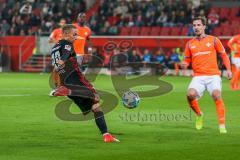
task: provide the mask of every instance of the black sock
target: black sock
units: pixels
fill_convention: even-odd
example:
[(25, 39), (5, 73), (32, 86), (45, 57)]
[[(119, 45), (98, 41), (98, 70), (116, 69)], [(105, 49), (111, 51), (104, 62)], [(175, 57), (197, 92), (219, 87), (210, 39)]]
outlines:
[(101, 132), (102, 134), (107, 133), (107, 126), (105, 120), (104, 115), (102, 111), (97, 111), (99, 112), (94, 112), (95, 121), (97, 126)]

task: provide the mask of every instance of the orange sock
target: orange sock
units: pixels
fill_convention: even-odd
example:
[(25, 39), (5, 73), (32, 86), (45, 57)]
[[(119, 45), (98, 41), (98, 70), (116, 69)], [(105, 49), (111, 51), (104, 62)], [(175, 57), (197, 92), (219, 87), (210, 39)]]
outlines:
[(239, 82), (240, 78), (240, 70), (238, 70), (238, 79), (237, 84)]
[(188, 99), (188, 102), (193, 111), (199, 116), (201, 115), (201, 111), (199, 105), (198, 104), (198, 100), (197, 99), (191, 100)]
[(179, 73), (179, 67), (178, 63), (174, 63), (174, 66), (176, 74), (177, 76)]
[(225, 125), (225, 108), (224, 103), (222, 99), (217, 100), (215, 101), (217, 114), (218, 118), (219, 125)]
[(234, 81), (235, 79), (234, 85), (235, 83), (235, 88), (238, 89), (239, 87), (238, 81), (239, 79), (239, 70), (236, 69), (235, 77)]
[(235, 65), (232, 65), (231, 69), (232, 69), (233, 76), (231, 80), (231, 86), (233, 89), (234, 81), (234, 74), (236, 70)]
[(239, 72), (235, 66), (236, 65), (232, 65), (232, 70), (233, 76), (231, 81), (231, 85), (232, 89), (237, 89), (238, 87), (238, 79), (240, 75), (239, 76)]

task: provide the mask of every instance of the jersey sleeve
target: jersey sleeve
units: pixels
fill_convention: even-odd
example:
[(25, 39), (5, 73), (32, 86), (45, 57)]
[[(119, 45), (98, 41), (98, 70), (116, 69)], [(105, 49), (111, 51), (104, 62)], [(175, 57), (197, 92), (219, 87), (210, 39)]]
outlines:
[(89, 39), (90, 37), (92, 32), (90, 28), (88, 26), (88, 34), (86, 38)]
[(216, 37), (215, 37), (214, 41), (214, 45), (216, 50), (219, 55), (220, 53), (221, 58), (223, 61), (223, 63), (226, 68), (226, 69), (230, 70), (231, 68), (231, 66), (229, 58), (226, 53), (225, 49), (222, 44), (220, 40)]
[(220, 40), (216, 37), (214, 39), (214, 43), (215, 49), (217, 52), (218, 53), (225, 53), (225, 49), (222, 44)]
[(60, 47), (62, 47), (62, 51), (61, 60), (66, 61), (71, 55), (73, 48), (71, 45), (67, 44), (64, 44)]
[(54, 46), (51, 51), (52, 65), (56, 67), (57, 67), (60, 65), (56, 62), (59, 60), (61, 60), (60, 48), (61, 48), (60, 44), (58, 43), (55, 45)]
[(50, 38), (55, 39), (56, 39), (56, 30), (52, 30), (54, 31), (50, 34)]
[(73, 50), (72, 46), (68, 44), (61, 44), (57, 43), (52, 49), (51, 54), (52, 61), (52, 65), (57, 67), (60, 65), (57, 63), (59, 60), (66, 61), (67, 61), (71, 55), (72, 54), (72, 50)]
[(228, 42), (228, 46), (232, 51), (235, 50), (233, 46), (236, 41), (236, 36), (233, 36)]
[(190, 43), (188, 42), (185, 47), (184, 56), (184, 62), (188, 64), (190, 64), (191, 60), (191, 56)]

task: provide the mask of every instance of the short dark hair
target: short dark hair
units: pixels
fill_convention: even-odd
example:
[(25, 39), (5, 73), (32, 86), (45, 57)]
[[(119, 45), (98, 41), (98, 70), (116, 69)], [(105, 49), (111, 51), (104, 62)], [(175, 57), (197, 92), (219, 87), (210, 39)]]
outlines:
[(75, 29), (77, 28), (73, 25), (71, 24), (67, 24), (63, 26), (62, 31), (62, 32), (66, 34), (67, 32), (68, 34), (70, 30)]
[(192, 23), (197, 20), (201, 20), (201, 21), (203, 25), (207, 25), (207, 21), (206, 17), (198, 16), (199, 17), (194, 17), (192, 21)]

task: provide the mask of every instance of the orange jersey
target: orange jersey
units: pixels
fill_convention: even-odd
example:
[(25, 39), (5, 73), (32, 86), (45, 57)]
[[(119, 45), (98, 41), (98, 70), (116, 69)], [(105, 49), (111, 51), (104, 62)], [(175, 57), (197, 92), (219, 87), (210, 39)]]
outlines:
[(189, 41), (186, 45), (185, 50), (185, 59), (184, 61), (189, 64), (192, 62), (192, 67), (194, 74), (194, 76), (205, 76), (216, 75), (220, 75), (220, 72), (218, 68), (217, 59), (217, 54), (221, 54), (221, 56), (226, 67), (228, 70), (230, 67), (230, 62), (228, 57), (222, 44), (218, 38), (213, 36), (207, 35), (207, 36), (201, 39), (194, 38)]
[(234, 54), (234, 57), (240, 57), (240, 34), (238, 35), (236, 35), (231, 38), (228, 43), (228, 47), (232, 50), (230, 51), (235, 51), (238, 52)]
[(50, 38), (51, 38), (58, 42), (60, 39), (61, 41), (62, 35), (62, 29), (60, 28), (56, 28), (58, 29), (54, 29), (50, 36)]
[(76, 41), (75, 39), (74, 45), (73, 43), (76, 54), (80, 55), (84, 54), (84, 49), (86, 41), (86, 39), (88, 39), (90, 37), (91, 33), (91, 29), (89, 27), (85, 26), (81, 27), (83, 26), (80, 26), (76, 23), (73, 25), (77, 28), (78, 32), (78, 37)]

